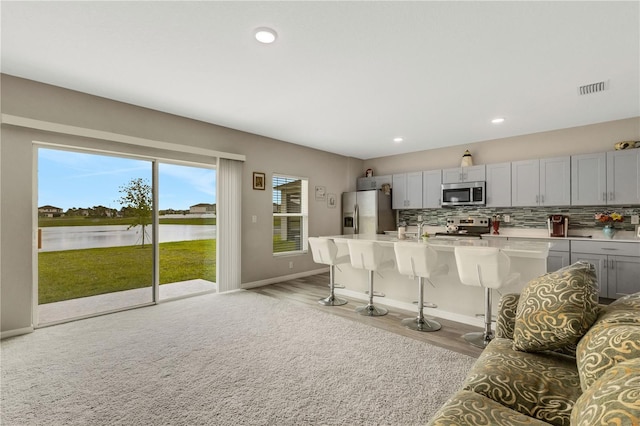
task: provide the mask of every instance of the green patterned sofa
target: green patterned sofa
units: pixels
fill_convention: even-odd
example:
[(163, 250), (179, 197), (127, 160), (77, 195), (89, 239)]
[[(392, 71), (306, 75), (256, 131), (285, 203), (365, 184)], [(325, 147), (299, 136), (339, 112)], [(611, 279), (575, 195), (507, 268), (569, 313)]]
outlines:
[(428, 423), (433, 426), (524, 425), (569, 425), (592, 426), (599, 425), (640, 426), (640, 293), (629, 295), (615, 301), (609, 305), (599, 305), (594, 267), (587, 263), (578, 262), (554, 273), (547, 274), (528, 283), (521, 294), (508, 294), (501, 297), (496, 328), (496, 336), (485, 349), (469, 373), (461, 390), (453, 395)]

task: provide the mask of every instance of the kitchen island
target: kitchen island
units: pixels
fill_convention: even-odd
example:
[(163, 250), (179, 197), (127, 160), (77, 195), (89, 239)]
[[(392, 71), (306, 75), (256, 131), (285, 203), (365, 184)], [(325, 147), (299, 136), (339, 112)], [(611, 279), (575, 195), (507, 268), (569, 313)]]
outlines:
[[(521, 279), (519, 283), (500, 289), (500, 293), (519, 293), (528, 281), (546, 273), (547, 265), (546, 261), (551, 243), (546, 242), (443, 238), (431, 237), (425, 242), (421, 240), (402, 240), (414, 244), (427, 244), (438, 252), (438, 263), (448, 265), (448, 273), (434, 278), (432, 282), (434, 287), (427, 284), (425, 288), (425, 301), (434, 303), (439, 307), (425, 309), (425, 315), (451, 320), (480, 327), (483, 327), (483, 320), (475, 315), (483, 311), (484, 290), (478, 287), (463, 285), (459, 280), (454, 252), (455, 246), (485, 246), (496, 247), (509, 256), (511, 261), (511, 271), (521, 273)], [(397, 268), (379, 271), (374, 279), (376, 293), (383, 292), (386, 297), (375, 297), (375, 303), (398, 308), (417, 313), (417, 308), (413, 303), (417, 298), (417, 281), (399, 273)], [(368, 288), (368, 273), (364, 270), (352, 268), (350, 264), (345, 264), (336, 269), (335, 277), (336, 283), (344, 285), (345, 289), (336, 289), (336, 293), (365, 301), (369, 297), (364, 293)], [(375, 234), (369, 234), (328, 236), (322, 237), (334, 240), (338, 248), (338, 255), (348, 255), (348, 241), (353, 239), (378, 242), (384, 249), (385, 256), (395, 260), (394, 243), (400, 240), (395, 236)], [(497, 301), (493, 306), (493, 310), (497, 313)], [(496, 302), (499, 295), (494, 295)]]

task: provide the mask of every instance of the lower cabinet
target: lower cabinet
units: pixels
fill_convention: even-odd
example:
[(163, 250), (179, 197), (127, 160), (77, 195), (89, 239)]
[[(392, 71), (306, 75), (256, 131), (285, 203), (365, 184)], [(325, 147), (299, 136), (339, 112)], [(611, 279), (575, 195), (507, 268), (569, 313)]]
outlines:
[(554, 272), (562, 268), (570, 265), (570, 254), (569, 250), (565, 251), (549, 250), (547, 261), (547, 272)]
[(535, 238), (509, 237), (508, 240), (526, 240), (552, 242), (547, 259), (547, 272), (553, 272), (578, 261), (585, 261), (595, 265), (599, 289), (599, 296), (603, 298), (617, 299), (625, 295), (640, 292), (640, 243), (630, 242), (575, 240), (552, 238)]
[(584, 261), (591, 263), (595, 266), (598, 280), (600, 297), (616, 299), (625, 295), (640, 291), (640, 243), (588, 241), (572, 241), (571, 262)]

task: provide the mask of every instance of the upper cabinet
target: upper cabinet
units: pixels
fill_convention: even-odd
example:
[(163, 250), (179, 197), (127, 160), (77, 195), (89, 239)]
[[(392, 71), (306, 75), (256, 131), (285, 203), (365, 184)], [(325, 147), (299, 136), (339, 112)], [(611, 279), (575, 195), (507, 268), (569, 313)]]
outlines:
[(441, 200), (442, 170), (433, 170), (431, 171), (422, 171), (423, 180), (422, 188), (423, 190), (422, 201), (422, 208), (436, 208), (441, 207)]
[(511, 198), (511, 162), (506, 162), (504, 163), (490, 164), (486, 166), (486, 203), (487, 207), (508, 207), (512, 205)]
[(392, 194), (392, 209), (417, 209), (422, 208), (422, 201), (423, 191), (422, 187), (423, 183), (423, 179), (422, 172), (413, 172), (409, 173), (395, 174), (392, 177), (392, 185), (393, 189)]
[(607, 196), (606, 153), (598, 153), (594, 154), (589, 154), (575, 155), (571, 157), (571, 205), (591, 205), (606, 204)]
[(455, 183), (464, 182), (485, 181), (486, 179), (485, 165), (478, 165), (476, 166), (462, 167), (446, 169), (442, 169), (442, 183)]
[[(402, 209), (441, 208), (441, 184), (480, 181), (486, 181), (486, 207), (511, 207), (590, 205), (633, 205), (640, 204), (640, 149), (629, 149), (604, 153), (588, 154), (520, 161), (418, 172), (396, 174), (392, 175), (393, 199), (393, 209)], [(387, 175), (384, 180), (390, 180)]]
[(571, 188), (570, 183), (570, 156), (562, 157), (512, 162), (512, 206), (555, 206), (570, 205)]
[(606, 153), (607, 159), (607, 204), (636, 204), (640, 203), (640, 149), (614, 151)]
[(571, 157), (572, 173), (571, 191), (572, 195), (572, 205), (633, 204), (640, 204), (640, 150), (632, 149), (603, 153), (576, 155)]

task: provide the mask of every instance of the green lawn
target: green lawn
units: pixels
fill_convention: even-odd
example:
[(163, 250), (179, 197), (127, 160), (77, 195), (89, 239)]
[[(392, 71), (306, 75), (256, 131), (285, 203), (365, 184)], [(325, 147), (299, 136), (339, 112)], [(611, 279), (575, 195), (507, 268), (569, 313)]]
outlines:
[[(152, 283), (152, 245), (136, 246), (101, 248), (38, 253), (38, 269), (39, 305), (59, 301), (144, 287), (150, 287)], [(199, 278), (215, 282), (216, 278), (216, 239), (160, 243), (160, 284), (169, 283)]]

